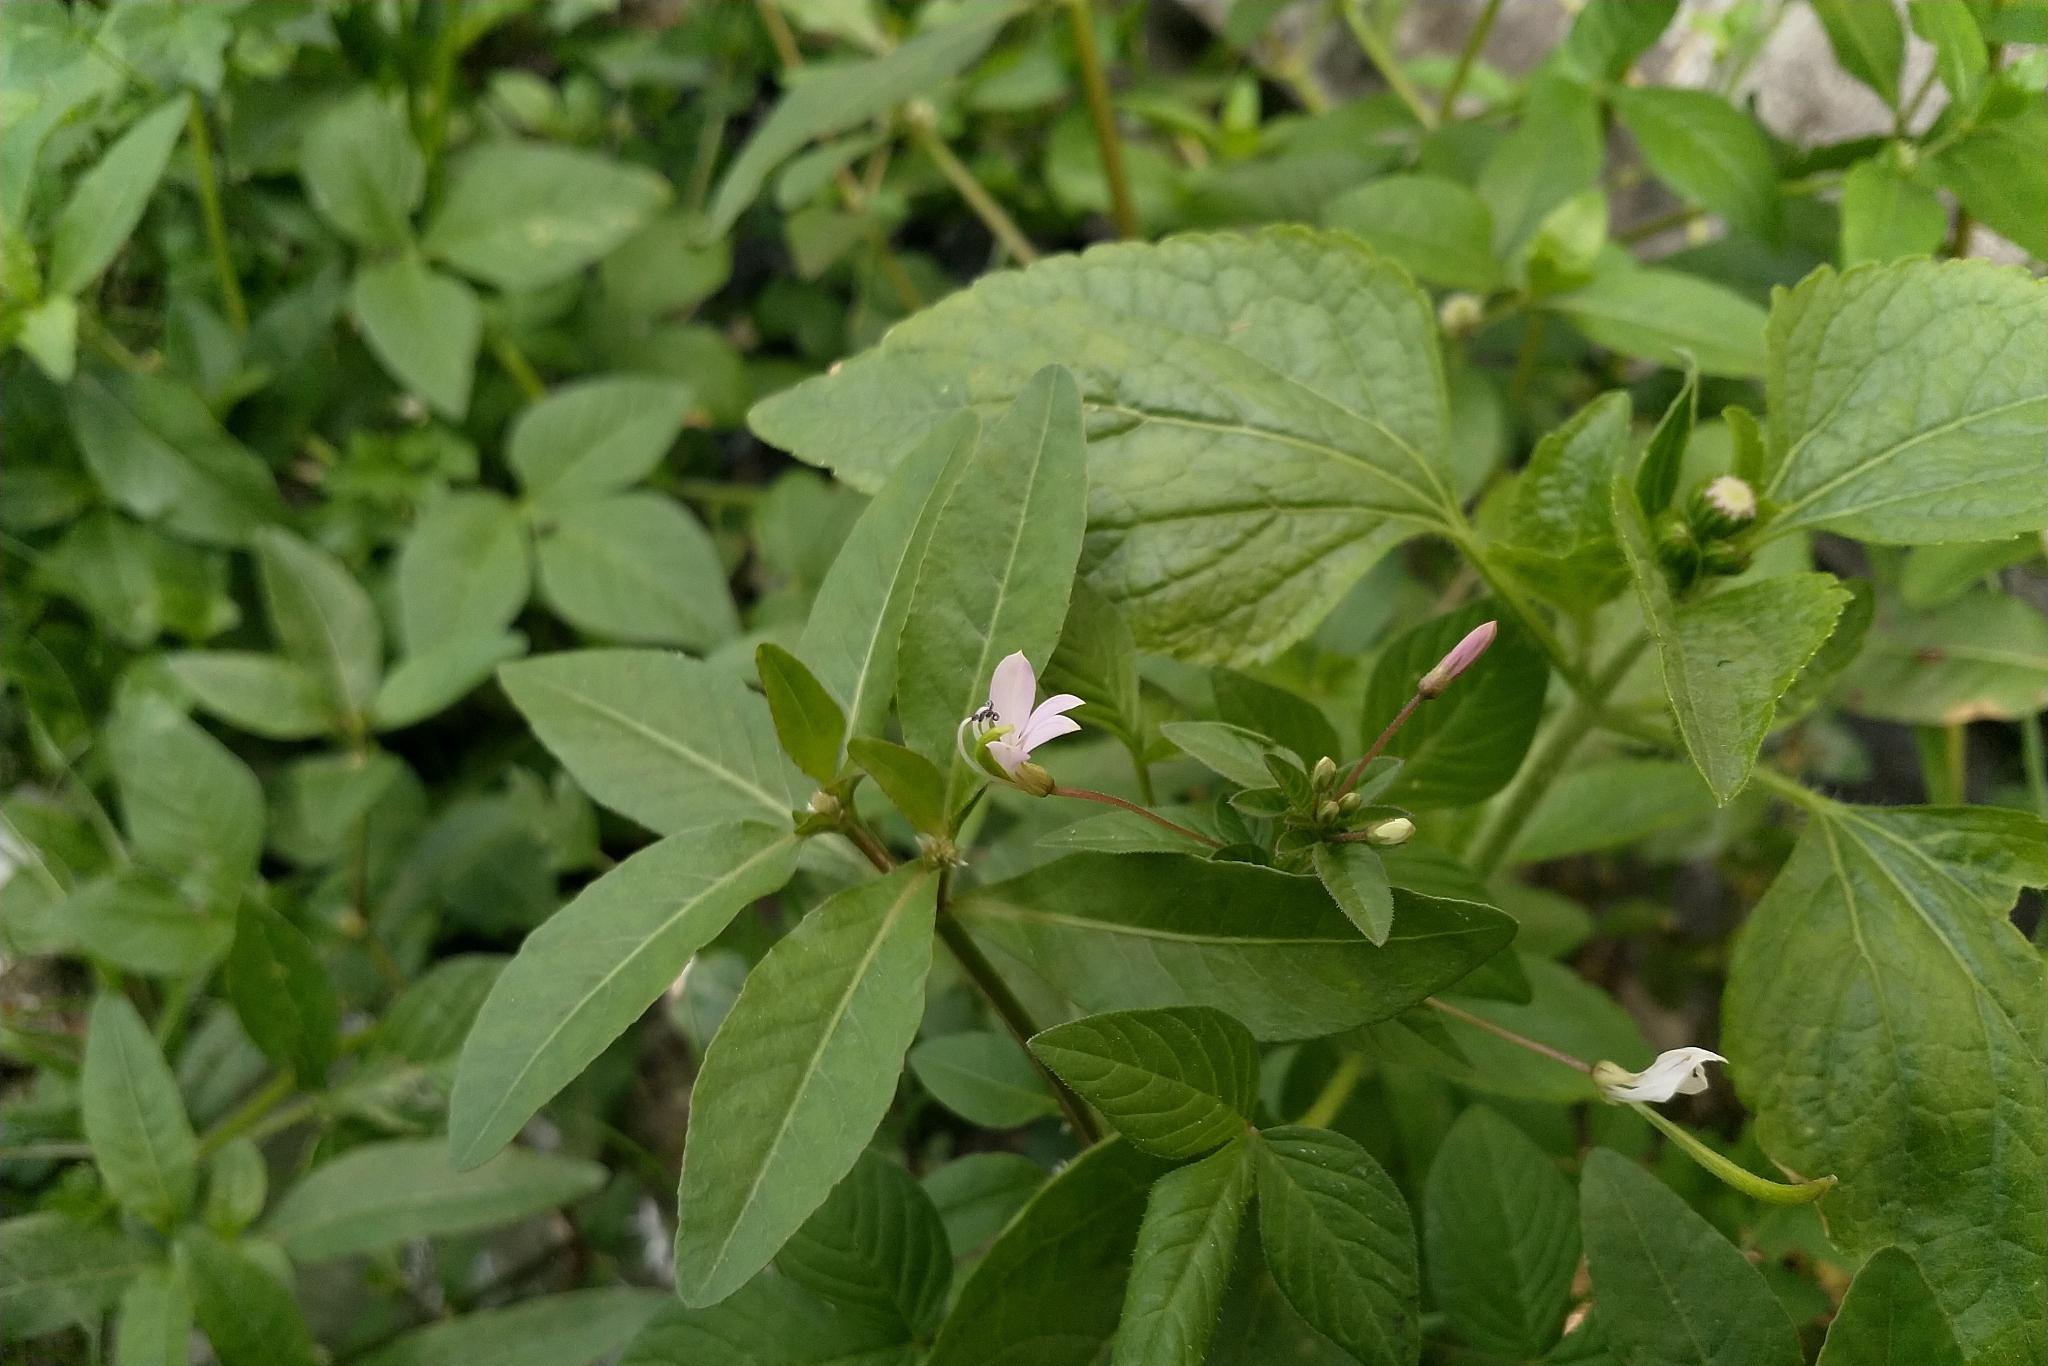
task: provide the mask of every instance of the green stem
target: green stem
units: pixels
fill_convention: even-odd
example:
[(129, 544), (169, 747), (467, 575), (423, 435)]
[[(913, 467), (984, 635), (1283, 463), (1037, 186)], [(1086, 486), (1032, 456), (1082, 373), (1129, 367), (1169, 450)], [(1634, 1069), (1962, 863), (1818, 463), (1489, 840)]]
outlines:
[(1341, 1056), (1335, 1068), (1313, 1101), (1296, 1122), (1300, 1127), (1327, 1128), (1342, 1110), (1363, 1074), (1363, 1056), (1356, 1052), (1347, 1052)]
[(1440, 1012), (1469, 1025), (1480, 1029), (1526, 1050), (1590, 1076), (1593, 1066), (1574, 1056), (1517, 1033), (1480, 1016), (1452, 1005), (1435, 997), (1428, 997), (1424, 1003)]
[(932, 127), (930, 110), (922, 110), (913, 114), (908, 121), (913, 138), (997, 240), (1020, 264), (1031, 265), (1041, 256), (1004, 209), (988, 192)]
[(1917, 726), (1914, 733), (1927, 799), (1931, 804), (1944, 805), (1960, 804), (1966, 801), (1966, 731), (1960, 723), (1940, 726)]
[(262, 1087), (252, 1094), (238, 1107), (220, 1120), (201, 1137), (198, 1147), (199, 1157), (208, 1156), (244, 1133), (252, 1129), (292, 1093), (295, 1078), (289, 1070), (276, 1074)]
[(1729, 1186), (1765, 1203), (1794, 1206), (1810, 1203), (1832, 1190), (1838, 1179), (1831, 1175), (1792, 1184), (1780, 1183), (1757, 1175), (1735, 1163), (1647, 1104), (1631, 1102), (1629, 1106), (1680, 1147), (1703, 1168)]
[(1056, 785), (1048, 795), (1090, 801), (1114, 807), (1140, 816), (1180, 835), (1212, 848), (1222, 848), (1222, 842), (1200, 832), (1179, 824), (1143, 806), (1113, 795), (1090, 789), (1075, 788)]
[(1647, 637), (1639, 637), (1618, 652), (1603, 671), (1594, 677), (1553, 721), (1531, 751), (1510, 787), (1491, 807), (1473, 843), (1469, 866), (1484, 881), (1498, 871), (1522, 826), (1552, 782), (1563, 771), (1566, 761), (1598, 720), (1603, 704), (1648, 644)]
[(1368, 23), (1362, 10), (1362, 0), (1342, 0), (1341, 9), (1342, 16), (1362, 51), (1383, 77), (1392, 91), (1410, 111), (1423, 129), (1433, 129), (1437, 122), (1435, 113), (1426, 103), (1396, 58), (1385, 37)]
[(1528, 394), (1540, 359), (1542, 344), (1547, 327), (1548, 314), (1540, 311), (1530, 313), (1525, 323), (1510, 378), (1508, 399), (1509, 411), (1518, 414), (1525, 412)]
[(210, 134), (201, 104), (196, 95), (189, 99), (187, 125), (205, 229), (228, 321), (238, 335), (246, 332), (248, 325), (247, 306), (232, 262), (220, 198)]
[(1128, 749), (1141, 801), (1148, 808), (1156, 804), (1156, 793), (1149, 763), (1145, 760), (1141, 747), (1133, 743)]
[(515, 341), (501, 334), (493, 334), (491, 341), (492, 352), (528, 401), (535, 401), (545, 396), (547, 387)]
[(1469, 526), (1459, 526), (1450, 533), (1450, 538), (1487, 585), (1491, 593), (1546, 655), (1552, 667), (1578, 694), (1587, 695), (1593, 686), (1593, 680), (1577, 662), (1537, 607), (1527, 596), (1510, 571), (1493, 562)]
[(1113, 220), (1120, 237), (1127, 239), (1138, 237), (1138, 224), (1106, 75), (1095, 35), (1089, 0), (1064, 0), (1086, 97), (1110, 197)]
[(2048, 756), (2044, 756), (2043, 717), (2021, 717), (2020, 726), (2022, 753), (2022, 763), (2027, 789), (2036, 809), (2044, 818), (2048, 818)]
[(1486, 0), (1486, 4), (1466, 39), (1450, 78), (1440, 97), (1437, 112), (1439, 122), (1449, 121), (1452, 117), (1457, 99), (1461, 92), (1479, 52), (1483, 48), (1501, 7), (1501, 0)]

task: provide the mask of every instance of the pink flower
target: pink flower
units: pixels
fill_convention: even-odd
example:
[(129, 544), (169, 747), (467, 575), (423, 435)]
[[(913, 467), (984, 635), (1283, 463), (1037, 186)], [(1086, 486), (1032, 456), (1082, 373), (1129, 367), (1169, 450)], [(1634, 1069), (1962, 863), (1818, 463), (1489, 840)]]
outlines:
[(1493, 641), (1497, 632), (1497, 621), (1487, 621), (1469, 632), (1417, 683), (1417, 692), (1426, 699), (1440, 696), (1456, 678), (1468, 669), (1485, 651)]
[(1036, 747), (1058, 737), (1080, 730), (1079, 724), (1064, 714), (1084, 704), (1080, 697), (1070, 694), (1057, 694), (1036, 705), (1037, 683), (1035, 672), (1024, 654), (1016, 651), (1000, 661), (993, 672), (987, 706), (973, 714), (962, 727), (980, 741), (1005, 774), (1015, 778)]

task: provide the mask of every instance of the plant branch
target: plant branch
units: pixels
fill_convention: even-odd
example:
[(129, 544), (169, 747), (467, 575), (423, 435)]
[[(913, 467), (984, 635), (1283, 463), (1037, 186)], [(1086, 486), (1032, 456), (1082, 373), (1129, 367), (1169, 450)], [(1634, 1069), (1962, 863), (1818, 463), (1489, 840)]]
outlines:
[(1647, 1104), (1630, 1101), (1629, 1106), (1686, 1152), (1695, 1162), (1729, 1186), (1766, 1203), (1793, 1206), (1810, 1203), (1832, 1190), (1838, 1179), (1831, 1175), (1792, 1184), (1776, 1182), (1757, 1175), (1735, 1163)]
[(2048, 819), (2048, 755), (2044, 755), (2043, 719), (2038, 716), (2021, 718), (2019, 725), (2022, 750), (2022, 764), (2026, 786), (2035, 809), (2044, 819)]
[(1363, 1074), (1363, 1056), (1355, 1051), (1342, 1054), (1332, 1073), (1310, 1105), (1294, 1123), (1302, 1127), (1327, 1128), (1342, 1110)]
[(1341, 798), (1354, 790), (1370, 762), (1381, 754), (1389, 742), (1426, 698), (1419, 690), (1404, 705), (1360, 758), (1356, 761), (1336, 795)]
[(1341, 14), (1363, 53), (1379, 72), (1390, 88), (1425, 130), (1434, 128), (1437, 122), (1435, 113), (1426, 103), (1396, 58), (1385, 37), (1368, 23), (1363, 12), (1362, 0), (1341, 0)]
[(1448, 121), (1453, 117), (1456, 103), (1479, 52), (1483, 48), (1501, 8), (1501, 0), (1486, 0), (1486, 4), (1462, 47), (1451, 76), (1441, 94), (1437, 108), (1437, 118), (1440, 123)]
[(907, 122), (916, 143), (929, 156), (971, 209), (1008, 253), (1021, 264), (1030, 265), (1040, 259), (1040, 254), (1007, 213), (933, 128), (931, 110), (913, 105), (907, 113)]
[(1424, 999), (1426, 1004), (1444, 1014), (1487, 1032), (1526, 1050), (1591, 1076), (1593, 1066), (1574, 1056), (1519, 1034), (1482, 1017), (1452, 1005), (1434, 996)]
[(208, 1156), (244, 1133), (252, 1129), (291, 1094), (294, 1082), (293, 1074), (288, 1070), (276, 1074), (262, 1087), (252, 1094), (239, 1106), (211, 1127), (199, 1140), (198, 1152), (201, 1157)]
[(1064, 0), (1086, 97), (1110, 197), (1112, 216), (1120, 237), (1128, 239), (1138, 237), (1138, 225), (1108, 84), (1095, 35), (1089, 0)]
[(192, 151), (204, 225), (228, 321), (238, 336), (247, 331), (249, 321), (246, 303), (233, 265), (220, 198), (210, 133), (198, 96), (192, 95), (188, 103), (187, 129)]
[(535, 401), (545, 396), (547, 387), (515, 341), (500, 333), (494, 333), (491, 339), (492, 352), (528, 401)]
[(1090, 789), (1076, 788), (1056, 785), (1048, 795), (1090, 801), (1110, 806), (1136, 814), (1178, 834), (1212, 848), (1222, 848), (1221, 841), (1173, 821), (1143, 806), (1113, 795)]

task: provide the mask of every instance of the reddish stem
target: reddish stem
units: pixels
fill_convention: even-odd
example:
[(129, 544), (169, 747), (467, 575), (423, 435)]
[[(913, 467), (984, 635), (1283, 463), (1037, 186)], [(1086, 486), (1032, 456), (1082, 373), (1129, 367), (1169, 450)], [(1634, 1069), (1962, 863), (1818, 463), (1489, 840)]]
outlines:
[(1049, 795), (1079, 799), (1112, 806), (1141, 816), (1163, 827), (1211, 848), (1223, 847), (1221, 841), (1174, 822), (1145, 807), (1110, 794), (1088, 789), (1055, 786)]
[(1425, 699), (1425, 695), (1417, 691), (1401, 709), (1366, 752), (1354, 765), (1336, 795), (1340, 798), (1354, 790), (1370, 762), (1381, 754), (1391, 740)]

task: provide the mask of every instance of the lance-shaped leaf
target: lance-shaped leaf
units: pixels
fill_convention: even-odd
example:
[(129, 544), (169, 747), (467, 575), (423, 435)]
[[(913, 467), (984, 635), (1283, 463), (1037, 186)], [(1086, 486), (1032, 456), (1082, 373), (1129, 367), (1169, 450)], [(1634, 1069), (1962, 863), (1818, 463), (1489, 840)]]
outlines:
[(613, 1360), (672, 1299), (660, 1291), (628, 1286), (607, 1286), (541, 1296), (498, 1308), (471, 1312), (410, 1331), (363, 1359), (363, 1366), (447, 1366), (451, 1363), (489, 1363), (493, 1366), (586, 1366), (592, 1362)]
[(276, 1066), (292, 1069), (303, 1084), (318, 1087), (335, 1058), (339, 1042), (340, 1004), (331, 978), (306, 934), (273, 909), (246, 903), (238, 911), (235, 934), (225, 965), (225, 991), (251, 1040)]
[(1225, 663), (1266, 658), (1313, 627), (1377, 558), (1403, 536), (1457, 518), (1444, 458), (1449, 422), (1432, 308), (1404, 274), (1346, 235), (1291, 228), (1103, 247), (991, 277), (896, 326), (880, 346), (757, 406), (750, 421), (762, 437), (867, 489), (942, 416), (965, 408), (987, 413), (1005, 407), (1043, 365), (1066, 365), (1078, 380), (1088, 418), (1090, 514), (1084, 569), (1091, 583), (1127, 611), (1138, 645)]
[(1163, 1157), (1181, 1159), (1197, 1156), (1241, 1132), (1250, 1124), (1257, 1093), (1259, 1064), (1256, 1041), (1245, 1027), (1221, 1011), (1199, 1006), (1098, 1014), (1047, 1029), (1030, 1040), (1033, 1053), (1082, 1097), (1093, 1105), (1134, 1145)]
[(1243, 1213), (1252, 1193), (1255, 1158), (1252, 1138), (1242, 1134), (1203, 1160), (1171, 1172), (1154, 1183), (1140, 1228), (1111, 1366), (1198, 1366), (1206, 1357), (1232, 1267)]
[[(1086, 473), (1079, 393), (1068, 372), (1049, 366), (1031, 379), (1006, 411), (982, 426), (978, 443), (966, 457), (936, 518), (905, 619), (898, 657), (898, 709), (907, 745), (929, 756), (950, 755), (958, 723), (986, 702), (997, 660), (1018, 651), (1040, 665), (1049, 658), (1060, 636), (1086, 523)], [(955, 791), (967, 778), (963, 770), (954, 774)]]
[(675, 1366), (679, 1363), (730, 1363), (735, 1366), (911, 1366), (914, 1358), (899, 1325), (878, 1318), (853, 1314), (779, 1274), (762, 1274), (718, 1305), (694, 1309), (669, 1297), (617, 1359), (617, 1366)]
[(2048, 368), (2035, 363), (2048, 349), (2048, 286), (2016, 268), (1963, 260), (1904, 262), (1838, 272), (1825, 267), (1774, 299), (1769, 328), (1769, 431), (1766, 499), (1777, 506), (1774, 533), (1812, 526), (1887, 544), (1986, 539), (2048, 526), (2048, 479), (2042, 478), (2041, 431), (2048, 418)]
[(1826, 641), (1851, 594), (1826, 572), (1782, 575), (1733, 586), (1681, 604), (1674, 600), (1630, 480), (1619, 477), (1612, 486), (1615, 525), (1660, 662), (1666, 693), (1687, 751), (1722, 805), (1743, 788), (1776, 712), (1777, 701)]
[(1671, 1366), (1798, 1366), (1803, 1359), (1789, 1319), (1761, 1275), (1726, 1238), (1653, 1175), (1613, 1151), (1597, 1148), (1588, 1158), (1580, 1187), (1582, 1231), (1604, 1340), (1618, 1360), (1667, 1363)]
[(1303, 1319), (1366, 1366), (1411, 1366), (1418, 1358), (1421, 1336), (1420, 1286), (1415, 1235), (1405, 1199), (1379, 1165), (1353, 1140), (1322, 1129), (1290, 1126), (1263, 1131), (1256, 1144), (1260, 1236), (1267, 1264), (1279, 1288)]
[(675, 381), (641, 376), (609, 376), (579, 382), (557, 389), (520, 412), (507, 437), (506, 458), (528, 494), (539, 502), (564, 504), (623, 490), (651, 474), (681, 431), (693, 398), (689, 388)]
[(1273, 777), (1265, 762), (1267, 756), (1281, 754), (1279, 746), (1268, 737), (1239, 726), (1223, 722), (1183, 721), (1167, 723), (1160, 728), (1162, 734), (1190, 757), (1239, 786), (1254, 789), (1271, 786)]
[(227, 905), (256, 869), (263, 841), (263, 797), (257, 778), (241, 760), (199, 725), (162, 700), (142, 699), (117, 710), (107, 729), (106, 756), (113, 770), (130, 851), (144, 867), (175, 876), (182, 886)]
[(1557, 1341), (1570, 1303), (1571, 1282), (1581, 1253), (1575, 1193), (1554, 1162), (1514, 1125), (1486, 1107), (1475, 1105), (1460, 1116), (1439, 1148), (1428, 1173), (1423, 1202), (1425, 1262), (1432, 1295), (1466, 1345), (1505, 1357), (1530, 1358), (1541, 1355)]
[(283, 653), (323, 681), (334, 709), (342, 716), (361, 717), (367, 713), (381, 677), (383, 658), (382, 631), (369, 596), (340, 562), (320, 548), (280, 530), (266, 529), (256, 536), (257, 563), (269, 623)]
[(678, 1292), (686, 1303), (702, 1306), (724, 1299), (764, 1266), (849, 1171), (886, 1111), (923, 1009), (923, 985), (931, 960), (936, 879), (929, 868), (908, 867), (835, 895), (817, 908), (755, 967), (704, 1059), (693, 1093), (680, 1192), (676, 1255)]
[[(1548, 681), (1548, 668), (1539, 648), (1510, 621), (1503, 621), (1491, 646), (1440, 696), (1419, 707), (1384, 751), (1404, 761), (1400, 771), (1375, 800), (1418, 808), (1464, 805), (1492, 796), (1515, 775), (1534, 735)], [(1490, 603), (1481, 601), (1403, 632), (1379, 649), (1365, 697), (1361, 733), (1374, 737), (1414, 695), (1418, 681), (1474, 628), (1503, 615)]]
[(1166, 1166), (1123, 1143), (1112, 1141), (1090, 1149), (1046, 1183), (1009, 1224), (967, 1280), (934, 1345), (925, 1366), (993, 1366), (997, 1363), (1038, 1366), (1090, 1366), (1101, 1361), (1116, 1331), (1149, 1188)]
[(1822, 24), (1837, 61), (1845, 71), (1875, 91), (1888, 106), (1897, 109), (1899, 100), (1899, 79), (1904, 60), (1905, 34), (1896, 8), (1891, 5), (1867, 5), (1855, 0), (1813, 0), (1813, 7)]
[(541, 740), (592, 798), (657, 832), (667, 833), (742, 819), (785, 824), (803, 789), (800, 777), (779, 751), (767, 705), (734, 671), (660, 651), (596, 650), (557, 654), (507, 665), (499, 671), (504, 688)]
[(869, 1149), (776, 1256), (776, 1266), (784, 1275), (831, 1301), (900, 1326), (906, 1336), (928, 1337), (942, 1316), (952, 1274), (952, 1256), (943, 1223), (929, 1195), (902, 1166)]
[(1318, 881), (1254, 866), (1173, 855), (1080, 853), (972, 894), (955, 905), (958, 913), (989, 942), (1024, 961), (1085, 1010), (1106, 1011), (1192, 1005), (1219, 1008), (1266, 1041), (1314, 1037), (1390, 1017), (1455, 982), (1506, 945), (1515, 932), (1513, 919), (1490, 907), (1395, 889), (1395, 926), (1385, 946), (1369, 944), (1338, 910)]
[(809, 776), (824, 786), (833, 783), (846, 742), (846, 721), (838, 703), (799, 658), (769, 641), (756, 647), (756, 666), (783, 751)]
[(2048, 1271), (2048, 1228), (2037, 1215), (2048, 1199), (2048, 1083), (2042, 1072), (2044, 966), (2041, 958), (2007, 919), (2017, 887), (2048, 884), (2048, 828), (2034, 816), (1997, 808), (1827, 808), (1812, 817), (1787, 864), (1752, 913), (1736, 943), (1726, 1000), (1724, 1047), (1766, 1153), (1793, 1171), (1841, 1178), (1826, 1204), (1830, 1236), (1852, 1256), (1895, 1243), (1912, 1254), (1952, 1319), (1967, 1359), (2033, 1361), (2048, 1351), (2048, 1322), (2038, 1314), (2041, 1284)]
[(1314, 871), (1334, 902), (1352, 924), (1372, 943), (1383, 946), (1390, 932), (1394, 915), (1393, 895), (1385, 867), (1374, 848), (1361, 841), (1319, 842), (1313, 849), (1312, 860)]
[(91, 1222), (69, 1213), (46, 1209), (0, 1221), (0, 1343), (44, 1335), (72, 1323), (98, 1323), (138, 1273), (160, 1263), (161, 1251), (143, 1239), (122, 1233), (113, 1221)]
[(1830, 1326), (1816, 1366), (1965, 1366), (1951, 1323), (1910, 1255), (1894, 1247), (1880, 1250), (1859, 1270)]
[(394, 1140), (361, 1145), (320, 1166), (286, 1193), (263, 1227), (295, 1261), (310, 1262), (379, 1251), (415, 1240), (490, 1229), (589, 1196), (604, 1184), (606, 1169), (590, 1161), (514, 1148), (464, 1172), (452, 1167), (440, 1138)]
[(80, 1119), (102, 1178), (122, 1207), (163, 1229), (172, 1225), (190, 1205), (196, 1188), (197, 1144), (174, 1078), (147, 1026), (125, 996), (102, 994), (92, 1009), (79, 1085)]
[(177, 1266), (191, 1293), (196, 1320), (222, 1366), (317, 1366), (321, 1356), (289, 1286), (248, 1250), (195, 1225), (183, 1231), (176, 1247)]
[(185, 1366), (189, 1360), (193, 1313), (190, 1296), (179, 1277), (168, 1266), (156, 1266), (137, 1276), (123, 1293), (115, 1315), (115, 1366)]
[(180, 94), (129, 125), (94, 166), (79, 177), (54, 227), (46, 288), (53, 295), (77, 294), (109, 265), (140, 220), (186, 123), (192, 97)]
[(449, 1111), (449, 1148), (457, 1167), (472, 1167), (511, 1140), (533, 1114), (633, 1024), (680, 974), (696, 952), (718, 935), (742, 908), (779, 888), (794, 872), (797, 838), (764, 825), (745, 823), (679, 833), (635, 854), (594, 882), (528, 937), (491, 988), (458, 1063)]

